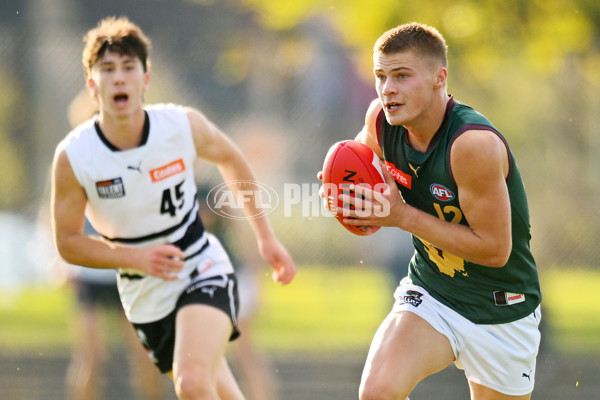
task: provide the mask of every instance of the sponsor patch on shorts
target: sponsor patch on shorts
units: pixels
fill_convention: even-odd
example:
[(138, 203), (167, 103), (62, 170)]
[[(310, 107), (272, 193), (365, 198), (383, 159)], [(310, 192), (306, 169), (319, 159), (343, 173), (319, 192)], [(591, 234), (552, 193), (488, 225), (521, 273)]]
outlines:
[(417, 291), (408, 289), (405, 293), (402, 298), (402, 303), (408, 303), (414, 306), (414, 307), (418, 307), (422, 302), (422, 298), (423, 294)]

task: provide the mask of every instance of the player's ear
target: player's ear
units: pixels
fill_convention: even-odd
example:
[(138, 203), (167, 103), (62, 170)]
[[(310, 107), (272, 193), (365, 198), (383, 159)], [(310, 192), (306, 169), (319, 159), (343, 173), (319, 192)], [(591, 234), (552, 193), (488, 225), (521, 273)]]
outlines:
[(436, 90), (441, 88), (445, 86), (446, 85), (447, 77), (447, 68), (442, 66), (440, 66), (437, 70), (435, 75), (434, 88)]
[(94, 80), (90, 77), (88, 77), (86, 84), (86, 85), (92, 96), (96, 97), (97, 95), (97, 88)]
[(146, 73), (145, 71), (143, 80), (144, 82), (144, 92), (148, 89), (150, 81), (150, 75), (147, 71)]

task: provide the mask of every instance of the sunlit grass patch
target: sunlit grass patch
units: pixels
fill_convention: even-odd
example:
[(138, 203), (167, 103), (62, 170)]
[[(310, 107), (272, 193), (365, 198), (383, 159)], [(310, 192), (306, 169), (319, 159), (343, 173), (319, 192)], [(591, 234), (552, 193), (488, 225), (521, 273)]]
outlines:
[(549, 339), (551, 344), (561, 351), (567, 353), (600, 354), (600, 269), (566, 267), (562, 268), (555, 268), (539, 273), (543, 292), (543, 311), (546, 324), (549, 328)]
[(36, 351), (60, 351), (69, 347), (73, 337), (69, 328), (69, 321), (72, 317), (70, 292), (65, 288), (60, 289), (43, 287), (33, 287), (23, 290), (3, 290), (0, 294), (0, 350), (11, 351), (29, 350)]
[(333, 268), (322, 266), (302, 267), (294, 282), (288, 286), (282, 287), (266, 283), (264, 287), (263, 307), (260, 311), (256, 335), (262, 345), (269, 350), (311, 351), (367, 349), (378, 325), (390, 309), (393, 301), (392, 286), (388, 281), (384, 272), (374, 267), (362, 266), (343, 268)]

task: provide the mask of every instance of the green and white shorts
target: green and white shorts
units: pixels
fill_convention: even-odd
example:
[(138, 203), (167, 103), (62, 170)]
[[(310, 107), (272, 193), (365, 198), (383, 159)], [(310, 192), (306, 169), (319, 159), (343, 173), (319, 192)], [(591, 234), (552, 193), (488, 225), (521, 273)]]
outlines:
[(533, 391), (537, 355), (541, 338), (539, 327), (541, 312), (539, 307), (531, 314), (519, 320), (510, 323), (490, 325), (484, 324), (475, 324), (430, 296), (424, 288), (412, 284), (406, 277), (398, 287), (394, 295), (396, 301), (391, 312), (409, 311), (421, 317), (449, 340), (456, 359), (455, 363), (458, 368), (463, 369), (468, 380), (507, 395), (516, 396), (524, 395)]

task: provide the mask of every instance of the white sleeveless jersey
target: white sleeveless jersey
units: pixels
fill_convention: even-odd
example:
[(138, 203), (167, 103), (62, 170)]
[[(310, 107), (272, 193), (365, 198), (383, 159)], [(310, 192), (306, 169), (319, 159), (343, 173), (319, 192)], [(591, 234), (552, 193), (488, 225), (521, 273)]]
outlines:
[(130, 321), (136, 323), (152, 322), (167, 315), (174, 309), (178, 296), (190, 282), (190, 274), (198, 268), (200, 273), (195, 279), (234, 272), (227, 256), (215, 237), (211, 237), (211, 246), (207, 249), (208, 238), (199, 216), (193, 164), (197, 156), (187, 115), (182, 107), (174, 105), (155, 105), (146, 107), (146, 121), (142, 143), (136, 149), (118, 150), (105, 138), (93, 119), (84, 123), (69, 133), (60, 145), (64, 147), (76, 179), (85, 190), (88, 200), (86, 216), (96, 231), (106, 240), (128, 246), (143, 247), (168, 243), (175, 244), (183, 250), (185, 255), (185, 267), (174, 282), (143, 275), (139, 270), (119, 269), (119, 290), (125, 311)]

